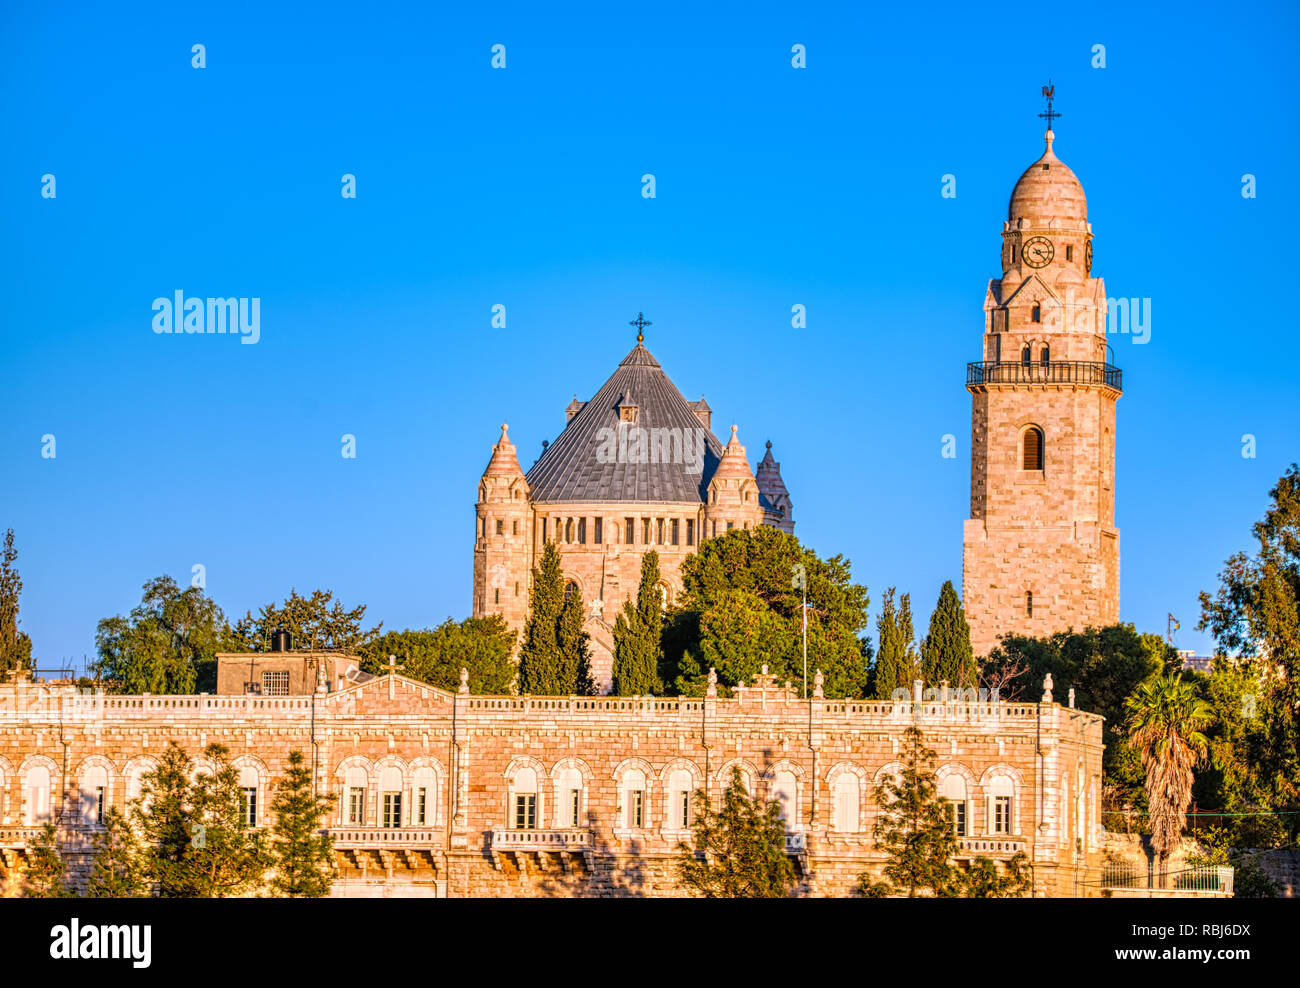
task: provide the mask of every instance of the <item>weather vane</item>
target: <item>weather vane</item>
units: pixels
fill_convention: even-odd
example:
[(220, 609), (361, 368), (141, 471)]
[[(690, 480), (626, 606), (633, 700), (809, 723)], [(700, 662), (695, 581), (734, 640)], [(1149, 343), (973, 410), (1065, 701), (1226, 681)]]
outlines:
[(637, 320), (631, 321), (628, 324), (637, 327), (638, 331), (637, 339), (638, 343), (643, 342), (644, 337), (643, 332), (644, 327), (652, 325), (652, 322), (645, 320), (643, 314), (639, 312)]
[(1046, 112), (1038, 114), (1038, 117), (1047, 119), (1048, 131), (1052, 130), (1052, 121), (1062, 115), (1053, 111), (1054, 86), (1049, 77), (1049, 83), (1042, 87), (1041, 93), (1047, 102), (1047, 108)]

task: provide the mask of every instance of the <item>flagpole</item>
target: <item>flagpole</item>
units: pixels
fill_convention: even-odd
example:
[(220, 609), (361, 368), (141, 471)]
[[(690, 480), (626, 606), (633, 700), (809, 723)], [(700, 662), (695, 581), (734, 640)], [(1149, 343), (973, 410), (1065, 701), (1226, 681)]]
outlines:
[(807, 612), (806, 589), (806, 580), (803, 590), (802, 619), (803, 643), (803, 696), (806, 701), (808, 696), (807, 685)]

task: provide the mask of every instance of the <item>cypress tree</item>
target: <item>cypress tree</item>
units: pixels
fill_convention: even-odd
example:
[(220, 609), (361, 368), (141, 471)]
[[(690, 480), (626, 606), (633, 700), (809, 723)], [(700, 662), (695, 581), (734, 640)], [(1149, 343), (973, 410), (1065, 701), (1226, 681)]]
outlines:
[(658, 672), (662, 658), (663, 616), (658, 553), (650, 550), (642, 559), (641, 577), (635, 607), (631, 601), (626, 602), (615, 622), (613, 667), (612, 672), (614, 695), (636, 696), (654, 693), (659, 687)]
[(950, 580), (944, 582), (930, 620), (928, 634), (921, 644), (922, 676), (929, 685), (936, 686), (944, 680), (956, 688), (974, 687), (976, 683), (976, 671), (968, 626), (961, 603)]
[(534, 571), (529, 616), (525, 624), (523, 643), (520, 653), (518, 687), (519, 694), (536, 695), (559, 695), (568, 693), (568, 688), (563, 682), (561, 653), (558, 630), (564, 603), (564, 586), (559, 552), (554, 542), (547, 541), (539, 567)]
[(13, 545), (14, 533), (12, 528), (6, 531), (0, 553), (0, 679), (8, 671), (29, 669), (32, 665), (32, 643), (28, 635), (19, 630), (19, 600), (22, 589), (22, 580), (14, 565), (18, 553)]
[(285, 777), (276, 790), (271, 809), (275, 816), (271, 852), (275, 873), (270, 885), (278, 895), (286, 897), (326, 897), (337, 873), (333, 851), (333, 838), (322, 831), (322, 820), (333, 804), (333, 797), (317, 795), (313, 790), (311, 772), (300, 750), (290, 751)]
[(585, 607), (580, 595), (575, 592), (565, 602), (561, 612), (557, 632), (562, 674), (560, 694), (586, 696), (595, 695), (596, 687), (592, 670), (589, 644), (590, 636), (582, 629), (585, 618)]
[(903, 594), (896, 606), (895, 601), (896, 588), (890, 587), (884, 596), (877, 624), (879, 642), (876, 659), (875, 698), (889, 700), (896, 689), (911, 689), (916, 664), (913, 646), (913, 631), (909, 595)]

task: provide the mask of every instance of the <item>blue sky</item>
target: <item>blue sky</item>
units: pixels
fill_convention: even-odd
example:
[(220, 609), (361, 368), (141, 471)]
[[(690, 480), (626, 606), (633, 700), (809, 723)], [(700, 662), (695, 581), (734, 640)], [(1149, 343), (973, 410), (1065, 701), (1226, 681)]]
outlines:
[[(795, 503), (797, 534), (821, 553), (845, 553), (876, 604), (887, 585), (911, 592), (922, 625), (945, 578), (960, 584), (962, 523), (969, 511), (969, 415), (964, 363), (978, 358), (985, 282), (998, 273), (1001, 225), (1012, 183), (1042, 151), (1041, 84), (1056, 82), (1058, 153), (1083, 181), (1096, 240), (1095, 269), (1111, 295), (1152, 299), (1151, 342), (1112, 340), (1127, 390), (1119, 406), (1117, 484), (1124, 620), (1163, 633), (1167, 611), (1182, 619), (1178, 645), (1205, 651), (1196, 601), (1266, 507), (1268, 488), (1300, 452), (1300, 336), (1296, 331), (1296, 8), (1290, 4), (1188, 4), (1142, 13), (1123, 3), (1024, 6), (1022, 17), (989, 17), (969, 5), (699, 4), (624, 8), (498, 4), (483, 14), (384, 4), (117, 6), (16, 2), (0, 13), (0, 201), (4, 388), (0, 392), (0, 526), (15, 528), (25, 586), (21, 616), (41, 666), (93, 653), (96, 621), (134, 606), (146, 578), (206, 566), (208, 590), (232, 618), (297, 589), (328, 587), (390, 628), (421, 627), (470, 613), (474, 486), (505, 421), (526, 468), (561, 428), (570, 397), (589, 398), (635, 342), (627, 320), (646, 312), (647, 344), (689, 399), (706, 393), (721, 435), (735, 421), (754, 462), (770, 437)], [(261, 298), (261, 340), (153, 334), (153, 298), (186, 294)], [(790, 329), (794, 303), (807, 305), (807, 330)], [(807, 69), (790, 68), (793, 44), (807, 45)], [(939, 456), (945, 433), (958, 437), (957, 459)], [(357, 198), (340, 196), (342, 174), (357, 176)], [(492, 305), (507, 306), (507, 328), (490, 327)], [(641, 198), (642, 174), (656, 175), (657, 198)], [(957, 198), (939, 196), (943, 174), (956, 175)], [(356, 435), (357, 458), (340, 456), (342, 434)], [(496, 43), (506, 45), (507, 69), (489, 67)], [(191, 68), (193, 44), (206, 45), (207, 68)], [(1257, 199), (1241, 197), (1244, 173), (1256, 175)], [(55, 175), (56, 198), (41, 198), (41, 175)], [(56, 459), (41, 458), (44, 434), (56, 436)], [(1105, 44), (1106, 68), (1091, 68), (1094, 44)], [(1256, 458), (1242, 457), (1242, 435), (1256, 436)]]

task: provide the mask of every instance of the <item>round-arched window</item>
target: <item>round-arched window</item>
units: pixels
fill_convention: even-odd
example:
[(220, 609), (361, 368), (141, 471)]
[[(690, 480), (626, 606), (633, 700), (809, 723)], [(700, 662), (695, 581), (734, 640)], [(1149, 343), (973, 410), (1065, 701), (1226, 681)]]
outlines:
[(1022, 439), (1022, 470), (1040, 471), (1044, 469), (1044, 436), (1042, 430), (1034, 425), (1024, 431)]

